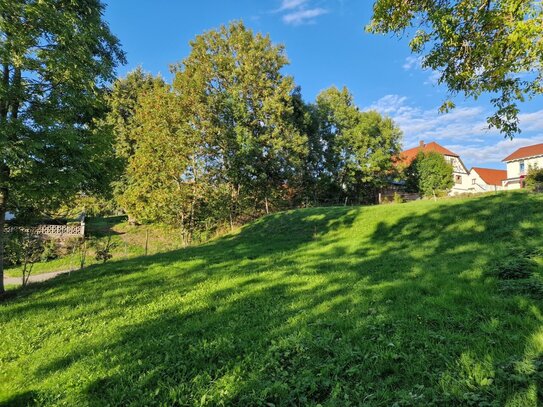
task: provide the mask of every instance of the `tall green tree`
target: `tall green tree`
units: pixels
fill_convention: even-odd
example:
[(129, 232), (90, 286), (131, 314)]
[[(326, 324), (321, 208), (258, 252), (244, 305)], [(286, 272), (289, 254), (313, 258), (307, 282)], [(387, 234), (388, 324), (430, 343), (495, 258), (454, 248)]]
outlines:
[(198, 35), (191, 43), (191, 53), (176, 69), (174, 89), (186, 102), (189, 114), (190, 127), (199, 135), (201, 142), (207, 146), (205, 154), (206, 169), (215, 183), (226, 185), (230, 192), (229, 205), (232, 218), (238, 216), (246, 209), (267, 206), (268, 202), (280, 202), (285, 196), (289, 182), (295, 175), (306, 146), (306, 136), (300, 133), (291, 119), (293, 108), (291, 100), (294, 89), (293, 79), (282, 74), (282, 70), (288, 62), (282, 46), (273, 44), (268, 36), (257, 34), (246, 28), (241, 21)]
[(407, 187), (414, 192), (419, 192), (426, 196), (433, 196), (434, 200), (438, 194), (446, 191), (452, 187), (454, 183), (453, 178), (453, 167), (445, 159), (441, 154), (434, 152), (425, 153), (420, 151), (416, 158), (405, 170), (407, 181)]
[(165, 86), (164, 80), (160, 77), (157, 77), (145, 72), (139, 67), (130, 72), (123, 78), (117, 79), (114, 83), (107, 97), (108, 111), (106, 123), (113, 128), (116, 139), (115, 149), (118, 156), (126, 160), (134, 154), (135, 148), (137, 141), (135, 137), (135, 130), (140, 124), (135, 119), (136, 110), (139, 104), (139, 100), (141, 96), (151, 91), (156, 87)]
[(328, 183), (330, 195), (348, 197), (363, 201), (372, 200), (376, 192), (386, 181), (393, 169), (392, 158), (398, 153), (400, 148), (401, 132), (391, 119), (382, 116), (376, 111), (361, 112), (354, 103), (353, 97), (346, 88), (340, 89), (333, 87), (322, 92), (317, 96), (316, 105), (319, 124), (319, 137), (323, 159), (321, 179)]
[(205, 146), (198, 138), (198, 134), (190, 128), (187, 113), (188, 109), (182, 104), (183, 100), (173, 93), (170, 86), (156, 82), (153, 88), (141, 95), (133, 119), (138, 125), (133, 128), (131, 135), (136, 140), (125, 171), (126, 182), (124, 190), (118, 196), (118, 200), (127, 213), (140, 222), (161, 222), (180, 227), (185, 242), (189, 243), (205, 199), (209, 200), (217, 191), (204, 190), (210, 183), (206, 176), (202, 150)]
[[(104, 160), (111, 150), (111, 139), (94, 124), (94, 118), (104, 113), (103, 89), (113, 78), (115, 65), (125, 60), (119, 44), (102, 18), (104, 6), (99, 0), (70, 1), (66, 0), (0, 0), (0, 243), (3, 238), (5, 212), (19, 206), (53, 207), (76, 192), (102, 186), (107, 172)], [(3, 292), (3, 245), (0, 244), (0, 293)]]
[[(483, 93), (492, 94), (492, 102), (495, 107), (495, 113), (488, 118), (489, 125), (497, 128), (510, 137), (519, 132), (518, 103), (543, 93), (543, 2), (530, 0), (446, 0), (438, 1), (416, 0), (401, 1), (393, 0), (375, 0), (373, 19), (366, 29), (376, 33), (395, 33), (403, 36), (407, 30), (414, 33), (410, 45), (413, 52), (422, 56), (422, 66), (440, 72), (439, 82), (447, 86), (452, 96), (461, 93), (476, 99)], [(447, 100), (442, 107), (442, 111), (454, 107), (452, 100)]]
[[(106, 117), (101, 124), (103, 128), (112, 130), (116, 139), (114, 148), (118, 173), (113, 184), (113, 194), (117, 205), (122, 201), (131, 181), (138, 181), (128, 175), (128, 167), (136, 151), (141, 134), (140, 127), (147, 124), (140, 121), (145, 119), (140, 115), (137, 121), (136, 112), (140, 104), (140, 99), (152, 92), (166, 86), (165, 81), (160, 77), (156, 77), (143, 71), (142, 67), (138, 67), (123, 78), (117, 79), (107, 97), (108, 112)], [(128, 211), (129, 217), (134, 221), (133, 214)]]

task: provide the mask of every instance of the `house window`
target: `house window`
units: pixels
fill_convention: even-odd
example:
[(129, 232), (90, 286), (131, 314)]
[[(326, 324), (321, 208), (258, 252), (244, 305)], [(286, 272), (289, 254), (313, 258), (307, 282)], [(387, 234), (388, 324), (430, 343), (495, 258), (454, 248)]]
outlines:
[(462, 177), (459, 175), (455, 175), (455, 183), (457, 184), (461, 184), (462, 182)]
[(473, 178), (472, 181), (472, 185), (476, 185), (476, 178)]
[(522, 175), (525, 171), (525, 163), (526, 162), (522, 161), (520, 163), (520, 172)]

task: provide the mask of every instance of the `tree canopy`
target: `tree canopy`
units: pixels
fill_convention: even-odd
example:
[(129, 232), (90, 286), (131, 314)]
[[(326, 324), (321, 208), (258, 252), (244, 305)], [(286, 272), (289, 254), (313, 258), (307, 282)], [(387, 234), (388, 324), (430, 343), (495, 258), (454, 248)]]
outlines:
[[(439, 82), (446, 85), (452, 96), (461, 93), (475, 99), (485, 93), (490, 94), (496, 111), (488, 119), (489, 126), (496, 127), (505, 135), (511, 137), (520, 131), (518, 115), (519, 111), (518, 103), (543, 93), (543, 6), (541, 1), (525, 0), (451, 0), (437, 1), (415, 0), (402, 1), (390, 0), (376, 0), (372, 20), (367, 29), (375, 33), (394, 33), (402, 35), (407, 31), (413, 33), (410, 45), (412, 52), (422, 55), (422, 66), (440, 72)], [(441, 109), (445, 111), (455, 106), (451, 100), (446, 100)]]
[(445, 159), (442, 155), (436, 152), (426, 152), (420, 151), (416, 158), (405, 170), (408, 189), (418, 192), (426, 196), (432, 196), (435, 198), (437, 194), (447, 191), (453, 186), (453, 167)]
[[(109, 184), (107, 166), (112, 150), (112, 139), (96, 125), (95, 119), (105, 114), (103, 99), (105, 86), (114, 78), (114, 67), (124, 60), (124, 55), (116, 38), (102, 19), (104, 6), (99, 0), (69, 1), (0, 0), (0, 242), (2, 238), (5, 210), (24, 207), (52, 208), (77, 191), (93, 190)], [(0, 281), (3, 274), (2, 248), (0, 250)], [(0, 282), (0, 293), (4, 288)]]
[(332, 88), (321, 93), (315, 103), (305, 103), (292, 78), (281, 73), (287, 62), (283, 47), (272, 43), (269, 37), (249, 30), (240, 21), (197, 36), (192, 42), (190, 55), (175, 67), (172, 87), (137, 70), (114, 85), (110, 118), (117, 135), (117, 154), (127, 160), (125, 170), (117, 188), (117, 200), (131, 217), (140, 222), (166, 222), (180, 227), (189, 242), (194, 232), (254, 217), (263, 212), (333, 199), (337, 202), (348, 197), (355, 202), (372, 202), (377, 188), (383, 184), (392, 169), (392, 157), (398, 152), (401, 133), (392, 121), (376, 112), (360, 112), (347, 89)]

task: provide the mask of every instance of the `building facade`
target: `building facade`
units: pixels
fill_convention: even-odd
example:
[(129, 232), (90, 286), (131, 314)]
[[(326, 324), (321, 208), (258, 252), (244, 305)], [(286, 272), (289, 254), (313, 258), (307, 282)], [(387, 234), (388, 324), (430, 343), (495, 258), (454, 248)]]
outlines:
[(524, 147), (518, 149), (503, 160), (507, 166), (507, 177), (504, 179), (502, 184), (505, 189), (510, 190), (519, 189), (523, 187), (523, 181), (528, 172), (532, 168), (543, 168), (543, 143)]
[(503, 182), (507, 177), (507, 171), (480, 167), (472, 167), (468, 176), (462, 186), (467, 192), (472, 193), (494, 192), (504, 190)]

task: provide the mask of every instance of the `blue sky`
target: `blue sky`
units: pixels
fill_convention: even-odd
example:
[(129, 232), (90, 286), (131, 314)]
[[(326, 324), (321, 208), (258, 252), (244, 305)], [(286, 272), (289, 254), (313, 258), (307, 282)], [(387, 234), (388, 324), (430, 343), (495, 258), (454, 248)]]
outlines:
[(419, 61), (409, 53), (408, 38), (368, 34), (363, 30), (371, 16), (372, 0), (200, 0), (196, 2), (179, 0), (105, 0), (107, 7), (105, 16), (112, 30), (120, 39), (127, 54), (128, 64), (117, 71), (122, 76), (139, 65), (148, 71), (170, 78), (169, 66), (184, 59), (190, 51), (189, 41), (202, 32), (241, 18), (254, 31), (269, 33), (272, 41), (285, 45), (290, 64), (285, 70), (301, 87), (305, 99), (311, 102), (320, 91), (332, 85), (347, 86), (362, 109), (375, 109), (392, 117), (404, 131), (404, 148), (413, 147), (420, 140), (437, 142), (460, 154), (466, 165), (505, 168), (500, 160), (518, 147), (543, 142), (543, 98), (534, 99), (521, 107), (521, 125), (523, 132), (512, 141), (506, 140), (494, 130), (488, 130), (485, 120), (491, 108), (485, 97), (478, 101), (457, 99), (457, 109), (446, 115), (438, 114), (437, 110), (446, 96), (445, 89), (436, 84), (434, 73), (421, 70)]

